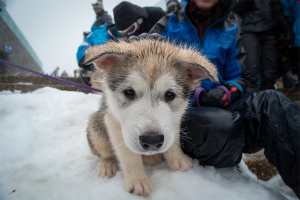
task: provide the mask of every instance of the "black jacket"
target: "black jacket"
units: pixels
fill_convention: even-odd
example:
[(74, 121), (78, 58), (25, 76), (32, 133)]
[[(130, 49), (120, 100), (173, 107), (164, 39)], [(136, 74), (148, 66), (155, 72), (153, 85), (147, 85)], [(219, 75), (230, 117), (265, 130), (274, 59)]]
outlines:
[(242, 21), (241, 24), (241, 28), (242, 32), (261, 32), (268, 31), (279, 28), (284, 31), (286, 31), (288, 27), (284, 17), (282, 9), (280, 0), (237, 0), (234, 9), (235, 13), (239, 15)]

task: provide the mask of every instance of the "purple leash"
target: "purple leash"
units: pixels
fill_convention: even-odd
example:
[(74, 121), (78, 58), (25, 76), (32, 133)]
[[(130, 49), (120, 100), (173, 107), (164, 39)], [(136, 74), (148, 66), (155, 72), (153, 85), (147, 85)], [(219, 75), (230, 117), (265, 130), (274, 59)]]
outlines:
[(61, 78), (55, 77), (35, 71), (19, 65), (11, 63), (2, 59), (0, 59), (0, 64), (8, 65), (9, 66), (19, 69), (23, 71), (29, 72), (33, 74), (47, 79), (52, 80), (62, 85), (71, 87), (79, 90), (85, 93), (97, 93), (101, 92), (102, 94), (102, 91), (91, 87), (87, 85), (85, 85), (71, 81)]

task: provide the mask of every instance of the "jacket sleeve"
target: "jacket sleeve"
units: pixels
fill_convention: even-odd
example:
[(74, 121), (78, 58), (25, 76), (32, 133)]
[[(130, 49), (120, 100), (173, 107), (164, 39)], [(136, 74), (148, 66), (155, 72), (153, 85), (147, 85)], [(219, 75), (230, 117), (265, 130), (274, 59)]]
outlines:
[(104, 44), (105, 43), (111, 39), (111, 37), (108, 33), (108, 28), (106, 24), (99, 26), (93, 26), (91, 31), (84, 39), (83, 43), (78, 47), (76, 55), (78, 64), (80, 67), (84, 59), (86, 50), (91, 46)]
[(236, 86), (242, 93), (244, 90), (244, 84), (241, 77), (241, 64), (238, 57), (239, 55), (239, 49), (240, 49), (237, 43), (237, 39), (234, 39), (227, 53), (225, 65), (224, 70), (224, 76), (223, 78), (224, 84), (230, 84)]

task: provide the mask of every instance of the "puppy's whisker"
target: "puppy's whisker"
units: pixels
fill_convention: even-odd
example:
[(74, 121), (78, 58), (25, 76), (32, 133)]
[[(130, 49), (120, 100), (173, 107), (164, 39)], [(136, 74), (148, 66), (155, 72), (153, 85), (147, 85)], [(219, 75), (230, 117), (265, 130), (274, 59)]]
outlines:
[(180, 139), (185, 140), (191, 140), (192, 138), (188, 136), (180, 136)]
[(192, 140), (182, 139), (178, 142), (185, 142), (190, 143), (191, 141)]

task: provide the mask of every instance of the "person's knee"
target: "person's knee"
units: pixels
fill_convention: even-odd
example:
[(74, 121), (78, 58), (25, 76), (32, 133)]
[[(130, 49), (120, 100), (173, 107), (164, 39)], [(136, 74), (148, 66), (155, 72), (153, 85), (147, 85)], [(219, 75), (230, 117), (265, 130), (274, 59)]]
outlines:
[[(233, 120), (232, 113), (226, 110), (218, 108), (212, 107), (201, 107), (199, 108), (193, 108), (189, 110), (186, 114), (185, 119), (191, 127), (188, 128), (191, 130), (199, 130), (199, 128), (204, 129), (214, 129), (216, 130), (221, 129), (226, 130), (231, 128), (233, 123), (232, 118)], [(198, 127), (193, 127), (196, 126)]]
[(258, 99), (260, 99), (266, 101), (279, 101), (283, 99), (286, 99), (287, 98), (284, 94), (279, 91), (271, 89), (266, 90), (262, 91), (257, 94)]
[(275, 96), (282, 95), (282, 93), (276, 90), (270, 89), (262, 91), (260, 93), (266, 96), (270, 97), (274, 96), (273, 97)]

